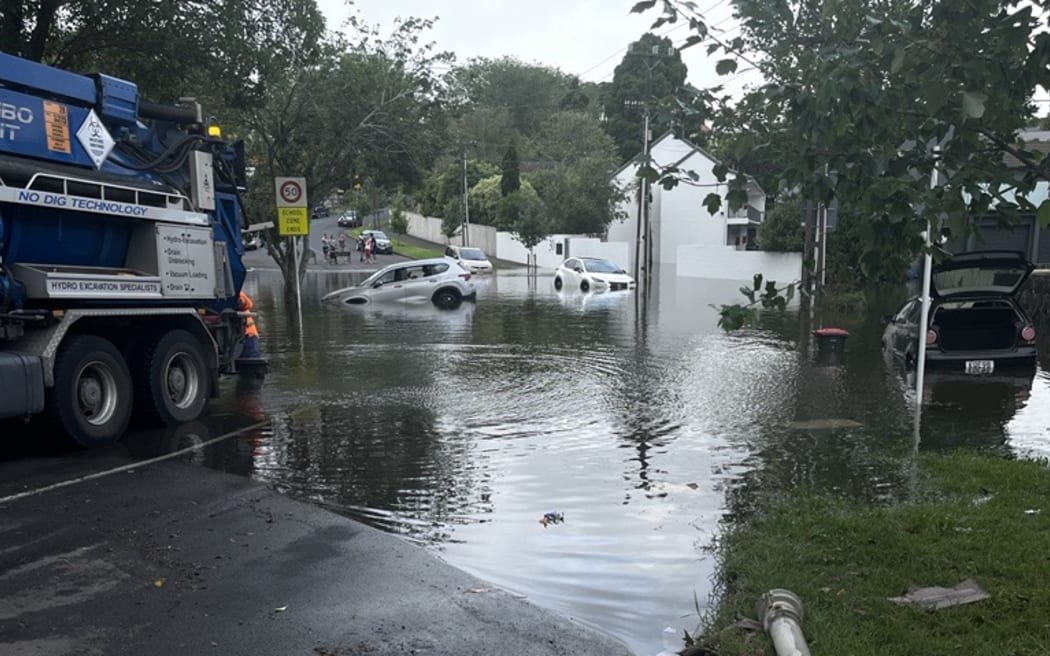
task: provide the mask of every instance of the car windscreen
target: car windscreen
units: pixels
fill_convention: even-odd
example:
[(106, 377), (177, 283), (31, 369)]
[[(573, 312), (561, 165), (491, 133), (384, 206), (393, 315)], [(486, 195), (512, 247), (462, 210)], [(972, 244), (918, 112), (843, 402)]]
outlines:
[(488, 259), (482, 250), (474, 248), (461, 248), (459, 252), (461, 258), (466, 260), (481, 261)]
[(374, 231), (370, 234), (377, 240), (384, 239), (384, 240), (389, 238), (382, 232), (380, 231)]
[(605, 260), (589, 259), (584, 261), (585, 268), (588, 272), (601, 273), (623, 273), (623, 271), (620, 267), (613, 263)]

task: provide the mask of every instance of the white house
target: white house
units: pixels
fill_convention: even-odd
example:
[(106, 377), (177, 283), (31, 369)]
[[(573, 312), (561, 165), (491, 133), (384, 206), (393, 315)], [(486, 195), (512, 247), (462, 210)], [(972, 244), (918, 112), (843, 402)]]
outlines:
[[(674, 188), (667, 190), (658, 184), (651, 185), (650, 223), (653, 236), (653, 259), (659, 264), (678, 264), (679, 246), (729, 246), (743, 251), (756, 240), (758, 227), (764, 218), (766, 195), (753, 179), (747, 178), (748, 201), (744, 207), (730, 211), (725, 198), (729, 182), (719, 182), (713, 171), (718, 162), (712, 155), (691, 143), (668, 132), (651, 144), (650, 151), (655, 168), (676, 167), (685, 172), (692, 171), (698, 176), (695, 181), (685, 176)], [(628, 217), (624, 220), (610, 223), (607, 240), (628, 242), (632, 268), (639, 215), (637, 172), (642, 158), (639, 154), (613, 174), (615, 181), (630, 192), (621, 207)], [(716, 193), (723, 197), (722, 207), (712, 216), (702, 202), (709, 193)], [(737, 174), (730, 172), (729, 179)]]

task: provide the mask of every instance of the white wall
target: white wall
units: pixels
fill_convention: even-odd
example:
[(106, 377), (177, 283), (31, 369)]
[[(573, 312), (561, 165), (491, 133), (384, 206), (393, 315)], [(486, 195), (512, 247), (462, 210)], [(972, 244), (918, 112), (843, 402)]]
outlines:
[[(462, 237), (458, 235), (450, 241), (446, 239), (441, 230), (441, 218), (428, 217), (412, 212), (408, 212), (409, 225), (408, 234), (413, 237), (434, 243), (444, 245), (451, 243), (458, 245), (463, 243)], [(489, 226), (473, 224), (470, 227), (469, 241), (471, 246), (479, 248), (491, 257), (497, 257), (497, 247), (496, 228)]]
[(801, 253), (779, 253), (759, 251), (738, 251), (728, 246), (711, 246), (685, 245), (678, 248), (677, 272), (679, 276), (720, 280), (729, 280), (745, 283), (751, 282), (755, 273), (761, 273), (765, 279), (775, 281), (782, 286), (801, 279), (802, 259)]
[[(628, 245), (622, 242), (604, 242), (599, 239), (569, 235), (552, 235), (534, 248), (538, 268), (556, 268), (568, 257), (599, 257), (608, 259), (626, 268)], [(523, 264), (527, 263), (528, 252), (512, 233), (498, 231), (496, 253), (500, 260)], [(558, 253), (558, 244), (562, 245), (562, 252)]]

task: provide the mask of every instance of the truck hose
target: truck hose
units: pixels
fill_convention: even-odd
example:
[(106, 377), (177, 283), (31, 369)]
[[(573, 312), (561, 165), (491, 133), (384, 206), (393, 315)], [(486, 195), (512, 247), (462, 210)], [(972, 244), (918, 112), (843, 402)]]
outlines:
[(142, 118), (152, 119), (166, 121), (185, 125), (190, 124), (196, 124), (200, 122), (195, 108), (176, 107), (140, 100), (139, 103), (138, 115)]

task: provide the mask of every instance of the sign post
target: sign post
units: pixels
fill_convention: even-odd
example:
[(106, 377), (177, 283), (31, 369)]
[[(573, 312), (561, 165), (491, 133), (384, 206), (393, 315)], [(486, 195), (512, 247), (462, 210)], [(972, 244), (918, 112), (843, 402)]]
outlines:
[[(302, 315), (300, 269), (300, 249), (303, 245), (301, 237), (309, 235), (308, 204), (305, 177), (275, 177), (276, 204), (278, 211), (278, 235), (290, 237), (290, 246), (293, 250), (294, 258), (296, 297), (300, 331), (303, 325)], [(300, 238), (297, 243), (296, 237)]]

